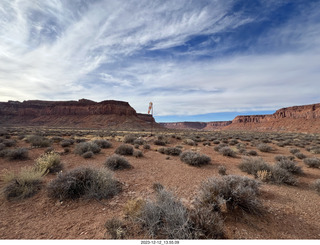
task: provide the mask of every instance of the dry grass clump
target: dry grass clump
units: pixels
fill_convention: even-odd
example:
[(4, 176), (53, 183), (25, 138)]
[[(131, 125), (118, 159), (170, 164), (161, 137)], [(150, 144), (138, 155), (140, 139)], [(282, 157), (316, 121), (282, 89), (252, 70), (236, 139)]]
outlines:
[(127, 159), (119, 155), (115, 154), (107, 158), (105, 163), (104, 164), (106, 167), (112, 170), (118, 170), (129, 169), (133, 168), (132, 166)]
[(99, 146), (101, 148), (105, 149), (110, 148), (112, 147), (112, 143), (107, 140), (106, 140), (101, 139), (97, 140), (92, 141)]
[(262, 152), (269, 152), (273, 151), (273, 148), (270, 146), (266, 144), (262, 143), (257, 145), (258, 150), (260, 150)]
[(224, 156), (232, 157), (236, 157), (236, 152), (230, 148), (228, 147), (223, 147), (219, 149), (219, 153), (220, 153)]
[(86, 152), (90, 152), (90, 151), (95, 154), (99, 153), (101, 150), (101, 149), (96, 143), (92, 142), (80, 142), (82, 143), (78, 143), (75, 148), (74, 153), (83, 156)]
[(86, 167), (79, 167), (79, 168), (66, 172), (59, 174), (57, 178), (51, 181), (47, 186), (48, 196), (55, 199), (64, 200), (66, 199), (89, 198), (101, 199), (106, 198), (111, 198), (117, 194), (121, 191), (121, 187), (118, 181), (114, 179), (112, 174), (109, 170), (105, 169), (97, 169)]
[(37, 158), (34, 166), (34, 170), (38, 172), (42, 172), (43, 174), (59, 172), (60, 171), (63, 169), (63, 165), (61, 162), (60, 155), (57, 153), (53, 152), (49, 152), (42, 155), (38, 158)]
[(132, 146), (131, 145), (123, 144), (119, 146), (115, 151), (116, 154), (123, 155), (133, 155), (134, 150)]
[(3, 193), (7, 200), (11, 201), (12, 200), (18, 200), (30, 197), (34, 195), (39, 192), (42, 186), (42, 175), (43, 173), (35, 171), (33, 168), (22, 168), (20, 172), (17, 174), (13, 172), (5, 172), (3, 175), (3, 180), (6, 184), (3, 189)]
[(181, 161), (186, 163), (192, 166), (199, 166), (197, 167), (204, 165), (210, 164), (211, 160), (211, 158), (204, 154), (200, 154), (196, 152), (189, 151), (185, 151), (180, 154), (180, 159)]
[(222, 206), (226, 205), (228, 211), (235, 211), (237, 208), (247, 213), (253, 214), (260, 215), (264, 212), (263, 206), (258, 198), (259, 192), (259, 182), (244, 176), (227, 175), (220, 178), (213, 177), (208, 179), (204, 182), (202, 184), (199, 198), (199, 202), (203, 205), (211, 207), (212, 210), (220, 211)]
[(311, 157), (313, 158), (306, 158), (303, 160), (304, 164), (308, 165), (307, 166), (307, 167), (314, 168), (320, 168), (320, 159), (315, 157)]

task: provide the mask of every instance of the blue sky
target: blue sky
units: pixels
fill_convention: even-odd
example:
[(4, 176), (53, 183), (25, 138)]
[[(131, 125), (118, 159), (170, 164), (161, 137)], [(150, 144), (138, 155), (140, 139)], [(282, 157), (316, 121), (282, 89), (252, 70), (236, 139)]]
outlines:
[(288, 106), (320, 103), (320, 0), (310, 0), (193, 0), (117, 0), (63, 0), (0, 0), (0, 101), (37, 99), (44, 100), (76, 100), (84, 98), (96, 101), (109, 100), (128, 101), (137, 112), (146, 113), (151, 100), (154, 104), (154, 114), (157, 121), (208, 121), (231, 120), (235, 115), (272, 113), (277, 109)]

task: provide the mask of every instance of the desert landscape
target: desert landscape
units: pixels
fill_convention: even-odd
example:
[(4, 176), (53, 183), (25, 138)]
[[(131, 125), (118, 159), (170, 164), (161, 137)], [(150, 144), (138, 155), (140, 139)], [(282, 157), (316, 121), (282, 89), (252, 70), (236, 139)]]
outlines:
[[(236, 121), (217, 129), (172, 129), (156, 123), (151, 115), (138, 114), (128, 103), (111, 101), (97, 103), (79, 99), (79, 102), (58, 102), (54, 105), (46, 101), (16, 103), (10, 102), (0, 104), (1, 124), (0, 138), (1, 204), (0, 239), (320, 239), (319, 185), (320, 177), (320, 136), (315, 129), (319, 128), (319, 104), (281, 109), (276, 112), (282, 116), (260, 116), (263, 120), (241, 120), (249, 117), (236, 117)], [(104, 122), (118, 127), (103, 127)], [(89, 127), (91, 121), (96, 121), (95, 127)]]

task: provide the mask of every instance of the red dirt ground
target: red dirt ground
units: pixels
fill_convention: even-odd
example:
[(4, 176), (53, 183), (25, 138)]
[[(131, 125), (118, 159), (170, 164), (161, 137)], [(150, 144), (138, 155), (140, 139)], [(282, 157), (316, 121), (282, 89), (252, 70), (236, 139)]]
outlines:
[[(233, 158), (223, 156), (213, 150), (213, 146), (204, 146), (200, 143), (198, 147), (184, 146), (181, 140), (171, 138), (168, 146), (183, 145), (184, 149), (192, 148), (211, 157), (212, 164), (198, 168), (190, 166), (180, 161), (179, 157), (172, 156), (167, 160), (167, 156), (155, 151), (159, 147), (152, 144), (150, 150), (142, 150), (144, 154), (143, 158), (126, 157), (135, 168), (129, 170), (115, 171), (115, 177), (124, 184), (124, 189), (120, 194), (111, 199), (99, 202), (95, 200), (58, 201), (48, 198), (44, 187), (37, 195), (28, 199), (8, 202), (2, 195), (0, 205), (0, 239), (101, 239), (106, 238), (104, 224), (110, 218), (123, 216), (123, 207), (128, 200), (139, 197), (145, 199), (153, 197), (152, 183), (158, 182), (170, 190), (174, 191), (186, 205), (190, 205), (192, 200), (196, 195), (202, 182), (209, 177), (218, 176), (218, 165), (225, 165), (228, 174), (251, 176), (240, 171), (237, 166), (241, 161), (241, 157)], [(262, 217), (246, 215), (240, 217), (232, 216), (226, 216), (225, 223), (225, 231), (228, 239), (320, 239), (320, 196), (310, 186), (316, 179), (320, 179), (320, 169), (307, 168), (300, 159), (297, 164), (303, 168), (305, 175), (298, 177), (299, 181), (298, 186), (264, 184), (260, 187), (262, 191), (261, 200), (268, 213)], [(112, 140), (113, 146), (109, 149), (105, 149), (90, 159), (86, 159), (72, 153), (60, 156), (66, 171), (79, 166), (84, 166), (102, 167), (107, 157), (113, 154), (120, 142)], [(0, 171), (6, 169), (18, 171), (25, 166), (32, 166), (35, 159), (43, 153), (44, 149), (29, 149), (30, 160), (22, 161), (10, 161), (0, 158)], [(270, 153), (263, 153), (248, 144), (247, 149), (255, 149), (260, 156), (268, 162), (273, 163), (275, 155), (292, 155), (289, 151), (291, 147), (279, 147), (271, 144), (277, 151)], [(52, 146), (59, 152), (63, 152), (63, 148), (56, 143)], [(45, 179), (46, 184), (56, 175), (47, 175)], [(317, 156), (304, 149), (300, 151), (309, 156)], [(27, 143), (19, 141), (19, 146), (30, 147)], [(143, 239), (142, 235), (138, 237), (129, 237), (129, 239)], [(1, 188), (5, 184), (0, 182)]]

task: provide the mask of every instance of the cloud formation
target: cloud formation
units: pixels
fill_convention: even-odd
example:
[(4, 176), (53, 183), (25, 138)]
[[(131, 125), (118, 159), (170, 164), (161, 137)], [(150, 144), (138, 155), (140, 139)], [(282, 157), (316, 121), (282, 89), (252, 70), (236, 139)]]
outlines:
[(29, 99), (66, 100), (86, 98), (98, 101), (110, 99), (127, 101), (139, 112), (146, 112), (149, 101), (154, 101), (156, 115), (190, 115), (220, 112), (272, 110), (287, 106), (320, 102), (319, 94), (320, 60), (320, 9), (318, 1), (267, 1), (263, 0), (249, 1), (227, 1), (221, 0), (209, 1), (199, 0), (155, 1), (141, 0), (123, 1), (101, 0), (53, 1), (1, 0), (0, 8), (0, 101)]

